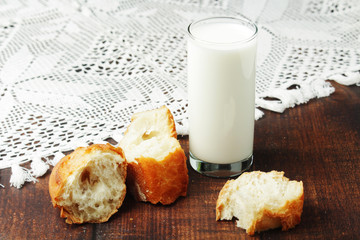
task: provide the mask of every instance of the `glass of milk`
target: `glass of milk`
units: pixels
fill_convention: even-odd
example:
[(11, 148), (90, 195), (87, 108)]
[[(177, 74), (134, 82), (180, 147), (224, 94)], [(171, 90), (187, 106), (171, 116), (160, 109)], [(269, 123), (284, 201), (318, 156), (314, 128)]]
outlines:
[(255, 66), (258, 30), (256, 25), (248, 20), (242, 18), (220, 17), (214, 17), (201, 20), (191, 23), (188, 28), (188, 100), (190, 163), (195, 170), (206, 175), (216, 177), (229, 177), (238, 175), (249, 168), (253, 161), (253, 150), (255, 98)]

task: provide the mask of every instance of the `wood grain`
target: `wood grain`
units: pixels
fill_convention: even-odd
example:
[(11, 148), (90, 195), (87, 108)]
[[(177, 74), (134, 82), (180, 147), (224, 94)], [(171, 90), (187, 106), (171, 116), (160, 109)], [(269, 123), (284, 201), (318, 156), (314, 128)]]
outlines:
[[(218, 193), (227, 179), (214, 179), (203, 176), (193, 171), (189, 166), (189, 183), (188, 196), (177, 200), (173, 205), (166, 206), (137, 202), (128, 195), (119, 211), (107, 223), (99, 224), (67, 225), (59, 216), (59, 210), (52, 207), (48, 190), (49, 173), (36, 184), (28, 183), (20, 190), (10, 187), (8, 183), (11, 173), (9, 169), (0, 171), (0, 182), (6, 186), (0, 190), (0, 239), (357, 239), (360, 235), (360, 136), (360, 87), (346, 87), (333, 83), (337, 91), (329, 97), (312, 100), (307, 104), (288, 110), (282, 114), (267, 112), (264, 118), (255, 123), (254, 164), (250, 170), (270, 171), (274, 169), (284, 171), (288, 178), (304, 181), (305, 196), (304, 209), (301, 223), (295, 228), (283, 233), (280, 229), (271, 230), (250, 237), (242, 230), (236, 227), (235, 221), (215, 221), (215, 205)], [(179, 139), (184, 150), (188, 155), (188, 138), (184, 137)]]

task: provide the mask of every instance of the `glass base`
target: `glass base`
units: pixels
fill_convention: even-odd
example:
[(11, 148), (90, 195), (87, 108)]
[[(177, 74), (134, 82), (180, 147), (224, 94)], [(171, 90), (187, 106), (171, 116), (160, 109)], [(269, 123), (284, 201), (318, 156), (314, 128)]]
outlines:
[(245, 159), (238, 162), (233, 163), (229, 164), (221, 164), (211, 163), (205, 162), (197, 158), (190, 152), (189, 155), (189, 159), (191, 167), (196, 171), (202, 174), (207, 176), (219, 178), (223, 178), (234, 177), (239, 175), (243, 172), (247, 170), (252, 166), (253, 160), (253, 155), (252, 155)]

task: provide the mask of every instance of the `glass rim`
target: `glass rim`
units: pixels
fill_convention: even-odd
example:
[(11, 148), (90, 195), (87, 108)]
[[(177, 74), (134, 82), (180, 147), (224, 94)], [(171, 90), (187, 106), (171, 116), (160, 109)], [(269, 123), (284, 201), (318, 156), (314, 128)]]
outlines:
[[(257, 38), (256, 37), (258, 33), (258, 28), (256, 24), (250, 20), (246, 18), (242, 17), (233, 17), (219, 16), (217, 17), (211, 17), (205, 18), (191, 22), (188, 26), (187, 31), (188, 35), (192, 40), (207, 44), (214, 45), (227, 45), (245, 43), (249, 42), (255, 38)], [(211, 20), (217, 20), (215, 19), (222, 20), (226, 20), (244, 23), (253, 27), (254, 30), (252, 35), (250, 37), (239, 40), (232, 42), (226, 42), (226, 43), (207, 41), (195, 36), (192, 32), (192, 27), (197, 24)]]

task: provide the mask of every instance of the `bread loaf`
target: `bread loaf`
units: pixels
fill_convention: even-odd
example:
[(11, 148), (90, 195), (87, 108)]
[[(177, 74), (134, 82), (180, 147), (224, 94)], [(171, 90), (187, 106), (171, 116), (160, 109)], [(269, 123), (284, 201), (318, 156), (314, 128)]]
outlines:
[(267, 173), (258, 171), (244, 173), (235, 180), (228, 180), (220, 192), (216, 206), (216, 220), (230, 220), (234, 217), (238, 218), (237, 226), (246, 230), (249, 235), (253, 235), (254, 233), (282, 226), (282, 230), (287, 230), (300, 223), (304, 199), (303, 186), (303, 182), (291, 181), (285, 177), (283, 172), (272, 171)]
[(117, 210), (121, 205), (126, 194), (126, 187), (125, 182), (127, 171), (127, 163), (121, 148), (116, 148), (110, 145), (95, 144), (88, 147), (82, 147), (78, 148), (72, 153), (64, 157), (54, 168), (50, 176), (49, 185), (49, 190), (53, 206), (61, 209), (60, 216), (66, 218), (66, 222), (70, 224), (75, 223), (79, 224), (86, 222), (98, 223), (107, 221)]
[(124, 134), (124, 136), (118, 145), (124, 150), (128, 163), (128, 172), (127, 185), (129, 190), (136, 199), (141, 201), (150, 202), (154, 204), (161, 203), (165, 205), (173, 203), (179, 196), (186, 196), (188, 181), (188, 172), (186, 164), (186, 156), (178, 141), (173, 117), (169, 109), (164, 106), (160, 108), (148, 111), (137, 113), (132, 116), (131, 123)]

